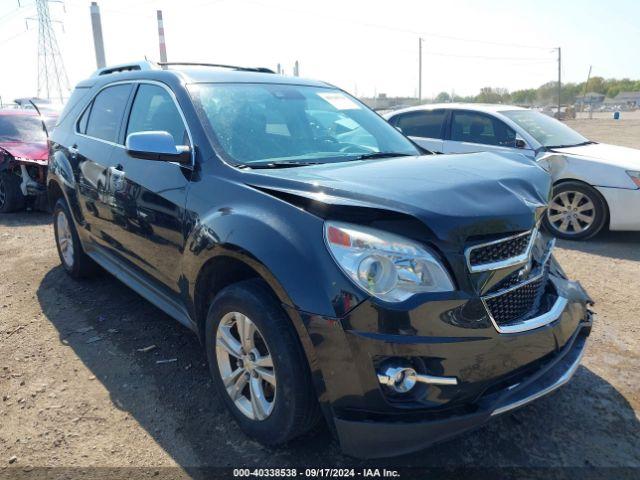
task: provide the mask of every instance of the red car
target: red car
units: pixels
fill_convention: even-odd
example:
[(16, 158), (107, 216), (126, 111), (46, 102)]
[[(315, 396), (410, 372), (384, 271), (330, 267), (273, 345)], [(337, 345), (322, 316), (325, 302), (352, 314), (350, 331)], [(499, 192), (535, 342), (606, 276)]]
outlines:
[(0, 111), (0, 213), (8, 213), (23, 209), (28, 205), (35, 208), (46, 207), (46, 190), (45, 185), (48, 161), (48, 131), (55, 125), (56, 116), (41, 117), (35, 110), (6, 109)]

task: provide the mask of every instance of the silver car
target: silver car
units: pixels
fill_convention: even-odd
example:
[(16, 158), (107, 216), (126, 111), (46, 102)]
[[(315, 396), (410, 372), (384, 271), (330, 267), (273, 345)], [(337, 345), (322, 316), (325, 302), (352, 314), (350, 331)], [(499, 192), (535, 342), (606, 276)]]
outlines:
[(534, 110), (505, 105), (467, 104), (430, 104), (393, 111), (384, 115), (389, 122), (424, 148), (437, 153), (466, 153), (484, 151), (499, 152), (518, 152), (540, 164), (552, 173), (554, 180), (554, 192), (544, 221), (548, 229), (558, 237), (576, 240), (590, 238), (607, 226), (612, 230), (640, 230), (640, 150), (598, 143), (584, 137), (563, 123)]

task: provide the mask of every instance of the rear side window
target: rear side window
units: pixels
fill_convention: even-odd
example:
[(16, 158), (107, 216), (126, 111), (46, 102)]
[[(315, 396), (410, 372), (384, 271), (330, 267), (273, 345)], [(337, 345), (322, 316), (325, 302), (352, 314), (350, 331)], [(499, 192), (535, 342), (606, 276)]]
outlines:
[(399, 128), (405, 135), (410, 136), (442, 139), (441, 130), (445, 115), (445, 110), (434, 110), (432, 111), (418, 111), (401, 114), (393, 118), (392, 124)]
[(120, 124), (125, 110), (131, 87), (128, 83), (123, 85), (117, 85), (105, 88), (96, 96), (90, 109), (89, 115), (86, 126), (86, 135), (96, 138), (112, 142), (116, 142)]
[(456, 141), (489, 145), (504, 146), (515, 147), (516, 132), (503, 122), (490, 116), (473, 112), (454, 112), (453, 117), (451, 131), (451, 140)]
[(85, 96), (90, 91), (90, 87), (76, 87), (68, 100), (58, 118), (55, 126), (60, 125), (69, 113)]
[(176, 106), (172, 98), (165, 89), (156, 85), (141, 84), (137, 92), (132, 108), (128, 124), (127, 135), (134, 132), (155, 131), (166, 131), (172, 135), (176, 144), (181, 145), (187, 145), (189, 141), (184, 123)]

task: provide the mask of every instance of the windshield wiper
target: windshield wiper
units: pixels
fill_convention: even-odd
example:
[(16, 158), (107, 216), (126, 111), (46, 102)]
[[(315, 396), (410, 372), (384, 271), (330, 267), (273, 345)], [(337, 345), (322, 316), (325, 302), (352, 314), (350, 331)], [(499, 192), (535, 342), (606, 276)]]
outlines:
[(301, 161), (270, 161), (268, 162), (251, 162), (243, 164), (237, 164), (236, 167), (242, 169), (269, 169), (286, 168), (290, 168), (304, 166), (317, 165), (325, 162)]
[(409, 153), (395, 152), (371, 152), (373, 153), (363, 154), (358, 156), (353, 159), (356, 160), (362, 160), (382, 158), (400, 157), (409, 156), (415, 156)]
[(551, 149), (567, 148), (576, 147), (592, 144), (593, 144), (597, 143), (593, 141), (584, 141), (586, 142), (581, 142), (576, 144), (558, 145), (546, 146), (546, 148)]

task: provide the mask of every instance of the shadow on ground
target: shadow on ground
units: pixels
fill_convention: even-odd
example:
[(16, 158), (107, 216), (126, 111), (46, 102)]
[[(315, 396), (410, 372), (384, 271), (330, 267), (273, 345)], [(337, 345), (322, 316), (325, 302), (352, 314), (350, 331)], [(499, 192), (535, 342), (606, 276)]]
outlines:
[(29, 226), (46, 225), (52, 222), (50, 213), (38, 211), (34, 210), (34, 211), (19, 212), (6, 214), (0, 214), (0, 225), (12, 227), (17, 226)]
[(558, 240), (558, 247), (601, 256), (626, 260), (640, 261), (640, 232), (614, 232), (606, 230), (602, 232), (591, 239), (584, 241), (576, 241)]
[[(581, 366), (573, 381), (558, 392), (516, 412), (499, 418), (482, 429), (418, 453), (397, 458), (367, 462), (344, 457), (325, 426), (284, 448), (268, 449), (246, 438), (223, 408), (213, 389), (200, 345), (193, 334), (107, 274), (93, 280), (78, 282), (68, 278), (60, 266), (47, 273), (38, 289), (37, 296), (46, 317), (58, 330), (60, 341), (68, 345), (110, 393), (114, 406), (129, 413), (175, 461), (196, 477), (202, 466), (253, 466), (262, 467), (309, 466), (430, 466), (435, 467), (484, 466), (640, 466), (640, 426), (632, 408), (613, 386), (586, 368)], [(143, 354), (136, 349), (156, 344), (155, 350)], [(155, 361), (176, 358), (177, 362), (160, 364)], [(102, 340), (87, 343), (98, 335)]]

